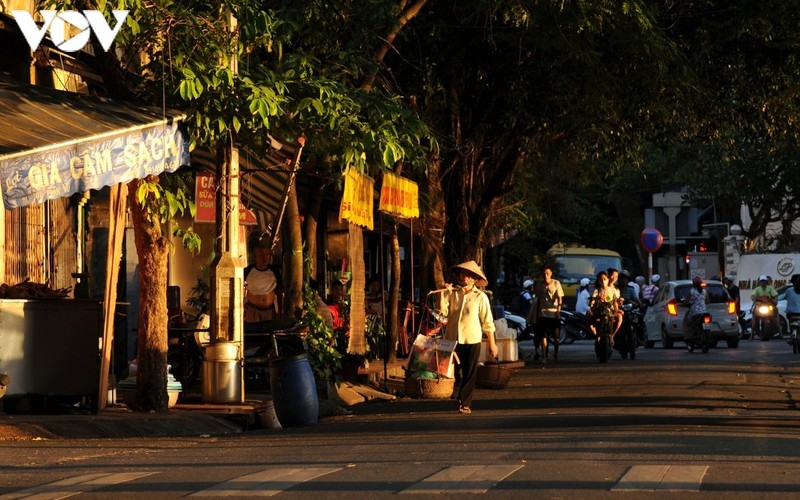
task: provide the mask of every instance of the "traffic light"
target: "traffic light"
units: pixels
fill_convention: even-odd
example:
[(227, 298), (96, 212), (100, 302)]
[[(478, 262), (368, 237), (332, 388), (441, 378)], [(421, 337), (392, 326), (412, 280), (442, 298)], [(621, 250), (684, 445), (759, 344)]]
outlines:
[(691, 258), (689, 254), (686, 254), (685, 257), (685, 262), (688, 266), (690, 264)]

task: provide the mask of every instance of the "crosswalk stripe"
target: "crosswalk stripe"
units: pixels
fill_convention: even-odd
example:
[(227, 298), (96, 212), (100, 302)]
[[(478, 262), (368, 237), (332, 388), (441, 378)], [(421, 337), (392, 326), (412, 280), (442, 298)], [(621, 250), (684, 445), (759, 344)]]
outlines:
[(523, 465), (487, 465), (485, 466), (455, 466), (449, 467), (432, 475), (404, 490), (400, 491), (401, 494), (440, 494), (444, 493), (455, 494), (475, 494), (484, 493), (490, 488), (523, 467)]
[(304, 482), (341, 470), (343, 468), (273, 468), (238, 477), (203, 490), (198, 491), (188, 496), (209, 496), (213, 497), (230, 496), (271, 496)]
[(659, 465), (636, 465), (629, 468), (612, 490), (681, 491), (699, 491), (702, 480), (709, 466), (681, 466)]
[(130, 481), (151, 475), (157, 472), (147, 472), (145, 473), (98, 473), (81, 475), (19, 491), (0, 496), (1, 499), (58, 500), (101, 488), (107, 486)]

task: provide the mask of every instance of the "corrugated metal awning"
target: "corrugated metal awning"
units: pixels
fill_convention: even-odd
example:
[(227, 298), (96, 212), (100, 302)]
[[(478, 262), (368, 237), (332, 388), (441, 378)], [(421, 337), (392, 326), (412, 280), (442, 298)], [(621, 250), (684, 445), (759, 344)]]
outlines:
[(172, 172), (189, 162), (187, 133), (179, 125), (185, 116), (181, 112), (137, 105), (125, 102), (28, 85), (0, 78), (0, 105), (4, 111), (0, 115), (0, 176), (5, 207), (13, 208), (57, 198), (167, 171)]

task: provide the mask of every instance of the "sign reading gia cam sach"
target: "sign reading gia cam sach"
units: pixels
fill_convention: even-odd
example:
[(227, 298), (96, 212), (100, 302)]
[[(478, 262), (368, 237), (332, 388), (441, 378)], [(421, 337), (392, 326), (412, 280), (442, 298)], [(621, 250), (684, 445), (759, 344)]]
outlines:
[(11, 209), (62, 197), (85, 191), (162, 173), (176, 171), (180, 166), (189, 164), (188, 138), (177, 122), (155, 125), (145, 130), (137, 130), (111, 136), (81, 140), (58, 147), (44, 149), (40, 153), (27, 151), (19, 155), (0, 156), (0, 174), (2, 178), (2, 190), (5, 207)]

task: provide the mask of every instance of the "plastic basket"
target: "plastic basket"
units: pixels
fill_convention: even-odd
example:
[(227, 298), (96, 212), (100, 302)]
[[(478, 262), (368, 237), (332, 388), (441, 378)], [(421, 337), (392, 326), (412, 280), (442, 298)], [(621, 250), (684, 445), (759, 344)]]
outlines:
[(450, 398), (453, 392), (454, 384), (454, 379), (449, 378), (429, 379), (417, 379), (407, 378), (405, 381), (405, 389), (406, 395), (413, 398), (434, 399), (446, 399)]
[(507, 386), (515, 370), (505, 366), (501, 363), (487, 363), (478, 367), (476, 379), (476, 385), (483, 388), (494, 389), (502, 389)]

